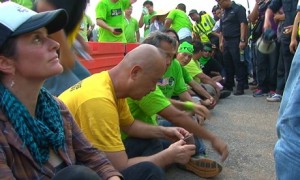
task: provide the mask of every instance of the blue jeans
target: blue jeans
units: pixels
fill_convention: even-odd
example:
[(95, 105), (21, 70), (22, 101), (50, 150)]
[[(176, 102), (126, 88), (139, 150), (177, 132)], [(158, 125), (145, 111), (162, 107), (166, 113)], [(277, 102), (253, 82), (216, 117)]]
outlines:
[(165, 174), (163, 170), (157, 166), (150, 162), (143, 162), (139, 163), (129, 167), (122, 171), (121, 172), (125, 180), (164, 180), (165, 178)]
[(80, 180), (84, 179), (95, 180), (101, 180), (101, 179), (96, 172), (89, 168), (85, 166), (81, 165), (70, 165), (66, 167), (57, 172), (51, 179), (54, 180), (62, 180), (60, 179), (69, 180)]
[[(194, 136), (196, 148), (196, 152), (195, 155), (199, 155), (202, 156), (206, 155), (206, 149), (205, 144), (204, 144), (202, 139), (198, 137)], [(158, 123), (160, 126), (169, 127), (173, 127), (174, 125), (170, 122), (166, 120), (162, 119), (158, 121)], [(164, 148), (168, 148), (171, 144), (171, 142), (166, 140), (161, 140)]]
[(274, 149), (274, 154), (276, 173), (278, 179), (281, 180), (299, 179), (300, 175), (300, 113), (299, 109), (300, 101), (300, 63), (300, 47), (299, 45), (292, 61), (291, 67), (284, 92), (280, 106), (277, 124), (276, 124), (278, 140)]
[(126, 151), (128, 158), (132, 158), (142, 156), (149, 156), (157, 153), (162, 151), (163, 149), (163, 147), (159, 139), (144, 139), (128, 137), (123, 142), (125, 146)]

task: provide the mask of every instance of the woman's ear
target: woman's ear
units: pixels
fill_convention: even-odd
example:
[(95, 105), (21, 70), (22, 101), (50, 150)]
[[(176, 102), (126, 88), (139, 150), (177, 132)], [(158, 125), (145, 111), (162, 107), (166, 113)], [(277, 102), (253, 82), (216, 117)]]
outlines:
[(15, 64), (13, 60), (4, 56), (1, 56), (0, 54), (0, 72), (7, 74), (14, 74), (15, 72)]

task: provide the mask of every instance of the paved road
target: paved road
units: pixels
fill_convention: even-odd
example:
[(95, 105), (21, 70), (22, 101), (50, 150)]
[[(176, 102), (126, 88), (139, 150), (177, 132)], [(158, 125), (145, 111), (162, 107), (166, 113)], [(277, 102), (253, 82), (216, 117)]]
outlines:
[[(230, 152), (229, 156), (223, 164), (223, 172), (213, 179), (222, 180), (264, 180), (275, 179), (273, 149), (275, 143), (277, 139), (275, 128), (279, 103), (270, 103), (265, 100), (265, 97), (253, 98), (251, 90), (247, 90), (245, 95), (241, 96), (231, 96), (225, 99), (221, 100), (212, 112), (212, 117), (205, 122), (205, 126), (220, 137), (228, 144)], [(167, 171), (167, 180), (194, 180), (199, 179), (199, 177), (189, 172), (181, 170), (174, 166)], [(208, 155), (215, 160), (219, 160), (219, 156), (211, 148), (207, 143)]]

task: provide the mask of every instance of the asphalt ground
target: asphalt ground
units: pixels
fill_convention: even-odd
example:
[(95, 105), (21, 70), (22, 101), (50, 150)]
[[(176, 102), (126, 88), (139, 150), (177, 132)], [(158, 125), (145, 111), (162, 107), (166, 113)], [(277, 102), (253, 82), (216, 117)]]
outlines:
[[(219, 163), (223, 166), (222, 172), (217, 176), (211, 179), (222, 180), (263, 180), (276, 179), (275, 174), (274, 166), (273, 149), (277, 139), (276, 132), (276, 124), (279, 106), (279, 102), (267, 102), (265, 97), (252, 97), (252, 92), (250, 89), (245, 91), (245, 95), (237, 96), (232, 95), (225, 99), (220, 100), (216, 107), (211, 112), (211, 118), (205, 121), (204, 126), (224, 140), (228, 144), (229, 150), (229, 156), (223, 163)], [(190, 172), (178, 168), (175, 164), (167, 170), (167, 180), (194, 180), (202, 179)], [(209, 158), (213, 159), (220, 162), (218, 154), (211, 148), (209, 142), (204, 142), (207, 146), (207, 151)]]

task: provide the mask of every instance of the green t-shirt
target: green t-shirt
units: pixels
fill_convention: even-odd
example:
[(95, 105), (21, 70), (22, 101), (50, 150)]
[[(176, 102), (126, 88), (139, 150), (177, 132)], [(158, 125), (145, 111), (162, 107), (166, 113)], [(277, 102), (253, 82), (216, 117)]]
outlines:
[(153, 12), (150, 14), (144, 15), (143, 18), (143, 22), (145, 27), (144, 30), (144, 37), (147, 37), (150, 32), (150, 28), (151, 20), (152, 16), (156, 14), (155, 10), (154, 12)]
[[(101, 19), (106, 22), (109, 26), (117, 28), (122, 28), (124, 32), (124, 10), (130, 7), (130, 0), (120, 0), (115, 3), (114, 3), (109, 0), (102, 0), (97, 4), (96, 9), (96, 19)], [(125, 33), (122, 33), (119, 35), (115, 35), (109, 31), (100, 27), (99, 30), (99, 42), (122, 42), (126, 43)]]
[(199, 59), (199, 63), (200, 67), (202, 67), (206, 65), (207, 63), (211, 58), (209, 57), (202, 57)]
[[(156, 115), (171, 104), (169, 100), (167, 99), (159, 88), (160, 87), (156, 87), (155, 91), (152, 92), (145, 96), (140, 100), (134, 100), (130, 98), (127, 98), (127, 102), (129, 106), (130, 110), (131, 113), (135, 120), (136, 119), (142, 121), (148, 124), (155, 125), (157, 125)], [(124, 140), (128, 136), (124, 133), (122, 133), (122, 139)]]
[(34, 0), (11, 0), (11, 1), (21, 5), (30, 9), (32, 9)]
[(149, 124), (157, 125), (156, 117), (155, 115), (162, 110), (171, 104), (169, 100), (165, 97), (163, 93), (159, 88), (160, 87), (156, 87), (156, 90), (143, 97), (141, 100), (132, 100), (131, 98), (127, 98), (127, 102), (129, 106), (131, 113), (135, 119), (136, 119), (140, 120)]
[(158, 84), (159, 88), (161, 89), (163, 93), (167, 98), (171, 98), (173, 96), (177, 96), (185, 91), (187, 91), (187, 88), (183, 78), (181, 65), (180, 64), (178, 61), (179, 60), (174, 59), (171, 64), (168, 68), (167, 70)]
[(170, 11), (167, 17), (165, 18), (171, 19), (173, 20), (170, 28), (174, 29), (177, 33), (180, 29), (184, 28), (187, 28), (192, 31), (192, 26), (193, 26), (189, 18), (185, 12), (181, 10), (177, 9), (173, 9), (175, 10)]
[(88, 41), (88, 37), (86, 36), (88, 36), (87, 31), (88, 33), (88, 27), (93, 25), (93, 23), (91, 19), (88, 15), (85, 14), (82, 20), (80, 25), (80, 29), (79, 34), (83, 37), (85, 41)]
[(137, 42), (136, 35), (136, 33), (139, 29), (138, 23), (136, 19), (131, 17), (129, 20), (125, 17), (124, 16), (125, 28), (124, 26), (125, 30), (125, 35), (127, 43), (133, 43)]
[(202, 69), (200, 67), (200, 63), (197, 61), (192, 59), (189, 63), (185, 66), (184, 67), (187, 71), (193, 78), (196, 82), (200, 83), (201, 82), (199, 78), (195, 75), (202, 73)]
[(182, 73), (184, 81), (187, 85), (189, 83), (194, 79), (192, 77), (188, 72), (183, 66), (181, 66), (182, 68)]

